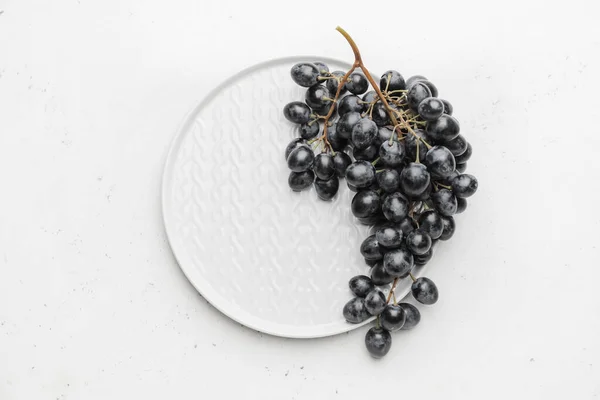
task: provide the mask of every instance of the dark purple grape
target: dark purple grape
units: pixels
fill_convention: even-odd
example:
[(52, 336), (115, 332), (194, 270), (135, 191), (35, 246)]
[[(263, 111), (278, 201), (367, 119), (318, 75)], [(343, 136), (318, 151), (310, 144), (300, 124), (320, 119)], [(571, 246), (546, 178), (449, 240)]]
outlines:
[(301, 138), (296, 138), (291, 141), (287, 146), (285, 150), (285, 160), (287, 161), (288, 158), (291, 152), (297, 148), (301, 146), (307, 146), (306, 144), (306, 140), (305, 140)]
[(393, 168), (399, 167), (402, 163), (406, 154), (403, 142), (393, 141), (391, 142), (387, 141), (382, 143), (380, 147), (379, 152), (380, 159), (383, 164), (388, 167)]
[(305, 96), (305, 101), (308, 106), (315, 110), (327, 108), (327, 111), (330, 107), (332, 102), (332, 95), (326, 87), (322, 85), (316, 85), (307, 89)]
[[(378, 129), (378, 133), (373, 143), (374, 144), (379, 148), (379, 146), (383, 143), (390, 140), (391, 137), (393, 133), (392, 129), (388, 127), (379, 127)], [(393, 140), (397, 140), (397, 136)]]
[(457, 164), (463, 164), (467, 162), (470, 158), (472, 154), (472, 147), (470, 143), (467, 143), (467, 144), (466, 148), (464, 152), (458, 156), (455, 156), (455, 160)]
[(402, 230), (404, 235), (406, 236), (407, 235), (414, 230), (417, 229), (417, 225), (415, 221), (411, 218), (407, 217), (402, 220), (399, 223), (398, 227)]
[(406, 88), (408, 88), (412, 87), (413, 84), (418, 81), (427, 80), (427, 78), (421, 75), (415, 75), (413, 76), (412, 76), (406, 80)]
[(377, 288), (375, 288), (369, 292), (365, 298), (365, 306), (368, 312), (373, 316), (379, 315), (382, 312), (386, 305), (386, 300), (385, 296), (381, 290)]
[(389, 115), (385, 106), (382, 102), (378, 102), (373, 105), (373, 109), (371, 115), (372, 120), (375, 122), (378, 127), (383, 127), (391, 124), (391, 120)]
[(416, 229), (409, 233), (406, 238), (406, 244), (408, 249), (415, 255), (422, 255), (429, 251), (432, 245), (432, 239), (428, 233), (420, 229)]
[(330, 154), (320, 153), (315, 158), (313, 165), (313, 170), (317, 177), (322, 180), (327, 180), (333, 177), (336, 173), (333, 158)]
[(450, 216), (441, 216), (443, 224), (443, 230), (442, 234), (439, 239), (440, 240), (444, 241), (448, 240), (454, 235), (455, 229), (456, 227), (454, 218)]
[(431, 138), (436, 141), (440, 141), (447, 142), (453, 140), (460, 132), (460, 126), (457, 120), (453, 117), (444, 113), (443, 115), (436, 120), (428, 122), (426, 128), (427, 135)]
[(363, 322), (371, 317), (365, 306), (365, 298), (355, 297), (346, 303), (343, 309), (343, 316), (348, 322), (357, 324)]
[(379, 243), (376, 238), (375, 233), (366, 238), (362, 243), (360, 249), (361, 254), (366, 260), (373, 261), (382, 260), (384, 254), (382, 249), (380, 248)]
[(284, 116), (288, 121), (298, 124), (304, 124), (310, 121), (311, 110), (307, 105), (303, 103), (298, 101), (287, 103), (283, 110)]
[(450, 151), (443, 146), (433, 146), (427, 153), (424, 162), (429, 172), (434, 176), (443, 178), (449, 176), (454, 171), (456, 166), (454, 157)]
[(302, 172), (291, 172), (288, 179), (288, 183), (291, 189), (295, 191), (301, 191), (310, 187), (314, 181), (315, 176), (312, 170), (307, 170)]
[[(326, 82), (326, 86), (330, 92), (331, 93), (335, 96), (337, 92), (339, 86), (339, 82), (341, 79), (345, 74), (345, 72), (339, 71), (335, 71), (330, 74), (330, 76), (336, 77), (338, 79), (327, 79)], [(345, 84), (340, 91), (340, 95), (344, 94), (347, 90), (345, 86)]]
[(386, 285), (392, 282), (395, 279), (387, 273), (383, 266), (383, 262), (378, 262), (371, 270), (371, 279), (373, 283), (377, 286), (381, 286)]
[(348, 112), (341, 116), (337, 123), (337, 128), (338, 132), (343, 138), (347, 139), (351, 138), (353, 129), (356, 125), (362, 118), (360, 113), (352, 111), (353, 112)]
[(433, 240), (438, 239), (441, 235), (443, 231), (443, 222), (440, 215), (436, 211), (432, 210), (424, 211), (419, 218), (419, 228), (428, 233)]
[(380, 82), (380, 91), (386, 91), (390, 92), (394, 91), (403, 90), (407, 87), (404, 79), (402, 75), (398, 72), (393, 70), (390, 70), (381, 75)]
[(318, 68), (314, 64), (305, 62), (303, 63), (299, 63), (295, 65), (291, 68), (291, 76), (294, 82), (299, 85), (305, 87), (310, 87), (319, 83), (318, 78), (320, 76)]
[(469, 174), (461, 174), (452, 180), (451, 185), (452, 191), (456, 197), (467, 198), (473, 195), (477, 191), (478, 187), (478, 183), (477, 179), (473, 176)]
[(421, 277), (415, 280), (411, 286), (411, 291), (414, 298), (422, 304), (431, 305), (437, 302), (439, 297), (439, 293), (437, 288), (433, 281), (425, 277)]
[(425, 79), (424, 80), (420, 80), (418, 81), (426, 85), (429, 89), (432, 97), (438, 97), (438, 91), (437, 87), (430, 81)]
[(406, 315), (406, 319), (404, 324), (401, 330), (409, 330), (413, 328), (420, 323), (421, 316), (419, 310), (413, 305), (409, 303), (399, 303), (398, 305), (403, 309)]
[(375, 216), (380, 213), (381, 202), (380, 197), (375, 191), (369, 190), (364, 190), (357, 193), (353, 198), (351, 205), (351, 209), (355, 217), (360, 218), (367, 218)]
[(337, 131), (337, 122), (327, 128), (327, 138), (330, 144), (334, 151), (341, 151), (348, 145), (348, 141), (339, 135)]
[(375, 289), (375, 285), (373, 283), (370, 278), (364, 275), (355, 276), (349, 280), (349, 287), (352, 292), (358, 297), (362, 298), (366, 297), (368, 293)]
[(287, 162), (289, 169), (295, 172), (302, 172), (307, 170), (312, 167), (315, 157), (314, 152), (307, 146), (300, 146), (292, 150), (287, 159)]
[(399, 222), (403, 220), (408, 214), (408, 210), (409, 204), (408, 200), (401, 193), (397, 192), (389, 195), (385, 198), (381, 207), (384, 215), (386, 219), (392, 222)]
[(424, 192), (417, 196), (415, 196), (411, 197), (412, 200), (416, 200), (425, 201), (429, 200), (433, 189), (432, 190), (432, 186), (431, 182), (427, 188), (426, 188)]
[(385, 253), (383, 261), (383, 268), (390, 276), (395, 277), (403, 278), (409, 275), (414, 265), (414, 260), (413, 255), (407, 248), (399, 248), (397, 249), (391, 250)]
[(354, 127), (353, 129), (351, 138), (355, 148), (364, 149), (373, 143), (375, 138), (378, 133), (378, 129), (377, 125), (373, 121), (366, 118), (362, 118)]
[(330, 178), (326, 180), (324, 180), (317, 178), (314, 183), (315, 188), (317, 194), (320, 199), (325, 201), (330, 200), (336, 195), (339, 189), (339, 178), (335, 175)]
[(453, 140), (446, 142), (439, 142), (445, 147), (455, 156), (455, 158), (463, 154), (467, 150), (468, 144), (466, 140), (463, 136), (459, 134)]
[(403, 233), (400, 229), (395, 227), (391, 225), (387, 225), (378, 229), (375, 234), (375, 238), (379, 245), (380, 245), (387, 249), (392, 249), (399, 248), (402, 244)]
[(371, 144), (371, 145), (364, 149), (354, 149), (353, 153), (354, 157), (357, 161), (362, 160), (370, 162), (374, 161), (378, 156), (378, 153), (379, 147), (374, 144)]
[(313, 62), (313, 66), (314, 64), (316, 66), (318, 70), (320, 75), (326, 75), (329, 73), (329, 69), (327, 65), (325, 63), (321, 62)]
[(450, 102), (444, 99), (441, 99), (441, 100), (444, 104), (444, 113), (448, 115), (452, 115), (453, 111), (453, 107)]
[(457, 200), (453, 192), (444, 188), (432, 193), (431, 198), (434, 206), (440, 215), (445, 216), (451, 216), (456, 213), (457, 205)]
[(464, 198), (459, 198), (461, 197), (457, 198), (457, 207), (456, 214), (459, 214), (465, 211), (467, 207), (467, 200)]
[(366, 264), (370, 267), (371, 267), (375, 266), (378, 262), (380, 260), (368, 260), (366, 259), (364, 260)]
[(369, 86), (368, 81), (364, 74), (358, 72), (354, 72), (350, 74), (350, 75), (346, 84), (348, 91), (356, 95), (362, 94), (366, 92)]
[[(365, 93), (362, 98), (363, 102), (367, 103), (371, 103), (375, 101), (375, 99), (378, 99), (378, 96), (376, 92), (374, 91), (369, 91)], [(365, 106), (368, 106), (368, 104), (365, 104)]]
[(466, 162), (464, 163), (456, 164), (456, 171), (462, 174), (463, 173), (466, 171), (467, 167), (467, 163)]
[(320, 130), (320, 126), (318, 122), (314, 121), (315, 122), (310, 122), (300, 125), (300, 134), (301, 138), (308, 140), (315, 138), (319, 134)]
[(382, 358), (388, 353), (391, 348), (392, 343), (392, 339), (390, 334), (387, 330), (377, 327), (373, 327), (366, 333), (365, 340), (365, 344), (368, 351), (372, 357), (377, 358)]
[(443, 102), (435, 97), (429, 97), (424, 99), (419, 103), (418, 108), (418, 112), (422, 119), (428, 121), (432, 121), (436, 120), (443, 114), (444, 110), (444, 106)]
[(400, 183), (400, 175), (397, 170), (393, 169), (385, 169), (377, 174), (377, 180), (381, 189), (387, 193), (392, 193), (398, 191)]
[(380, 323), (383, 328), (391, 332), (399, 330), (403, 327), (406, 321), (406, 312), (400, 305), (388, 304), (380, 314)]
[(403, 169), (400, 175), (400, 186), (402, 191), (409, 197), (413, 197), (421, 195), (427, 188), (430, 184), (431, 179), (426, 166), (419, 163), (411, 163)]
[[(412, 133), (405, 134), (405, 143), (407, 158), (413, 161), (417, 161), (417, 148), (418, 146), (419, 160), (422, 161), (425, 159), (426, 154), (428, 150), (426, 145), (424, 144), (422, 140), (418, 140)], [(426, 135), (426, 132), (420, 129), (417, 129), (413, 131), (418, 137), (429, 143), (429, 139)]]
[(374, 184), (376, 180), (376, 171), (374, 166), (370, 162), (361, 160), (355, 162), (348, 166), (346, 172), (345, 177), (348, 183), (359, 189), (366, 188)]
[(407, 101), (409, 106), (412, 110), (417, 111), (420, 103), (425, 99), (432, 96), (430, 89), (423, 83), (420, 81), (414, 83), (408, 90), (407, 97)]
[(349, 112), (357, 112), (362, 113), (365, 109), (364, 105), (359, 97), (354, 95), (348, 95), (339, 100), (338, 109), (338, 114), (341, 116)]
[(333, 157), (333, 161), (335, 170), (338, 177), (345, 177), (346, 171), (348, 166), (352, 164), (352, 161), (350, 156), (344, 152), (338, 150)]

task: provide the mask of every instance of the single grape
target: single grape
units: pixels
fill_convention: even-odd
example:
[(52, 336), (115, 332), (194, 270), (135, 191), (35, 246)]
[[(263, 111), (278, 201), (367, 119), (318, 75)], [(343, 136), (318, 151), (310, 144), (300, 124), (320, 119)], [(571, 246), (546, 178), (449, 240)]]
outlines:
[(293, 191), (301, 191), (310, 187), (314, 181), (315, 177), (314, 173), (310, 170), (299, 172), (295, 172), (291, 171), (288, 179), (288, 183), (290, 187)]
[(378, 214), (380, 210), (381, 204), (380, 196), (375, 191), (369, 190), (364, 190), (357, 193), (353, 198), (351, 205), (351, 209), (355, 217), (360, 218), (367, 218), (372, 217)]
[(378, 288), (374, 288), (373, 290), (369, 292), (365, 298), (365, 306), (368, 312), (373, 316), (379, 315), (382, 312), (386, 305), (386, 300), (385, 296), (382, 291)]
[(427, 80), (427, 78), (421, 75), (414, 75), (407, 79), (406, 84), (406, 88), (408, 88), (412, 87), (412, 85), (418, 81)]
[(392, 193), (398, 191), (400, 183), (400, 175), (397, 170), (393, 169), (385, 169), (377, 174), (377, 180), (381, 189), (387, 193)]
[(440, 215), (436, 211), (432, 210), (428, 210), (423, 212), (419, 218), (419, 226), (423, 231), (428, 233), (432, 239), (438, 239), (441, 235), (443, 231), (443, 222)]
[[(420, 129), (415, 129), (414, 134), (410, 133), (405, 135), (405, 145), (407, 153), (407, 158), (411, 160), (416, 161), (417, 157), (417, 148), (418, 146), (419, 160), (421, 161), (425, 159), (425, 156), (428, 150), (426, 146), (423, 141), (427, 142), (429, 144), (429, 139), (427, 136), (425, 131)], [(423, 140), (417, 140), (416, 134), (417, 137)]]
[(429, 97), (424, 99), (419, 103), (418, 108), (418, 113), (424, 120), (429, 121), (433, 121), (439, 118), (444, 112), (444, 106), (443, 102), (439, 99), (435, 97)]
[(298, 101), (287, 103), (283, 110), (285, 118), (291, 122), (298, 124), (304, 124), (310, 121), (311, 110), (307, 105), (303, 103)]
[(431, 194), (431, 198), (434, 206), (438, 212), (442, 216), (451, 216), (456, 213), (457, 205), (457, 200), (453, 192), (447, 189), (443, 188)]
[(380, 91), (386, 91), (390, 92), (395, 91), (402, 90), (406, 89), (406, 84), (404, 79), (402, 75), (398, 72), (393, 70), (390, 70), (381, 75), (380, 82)]
[(351, 111), (353, 112), (348, 112), (341, 116), (337, 123), (337, 128), (338, 132), (343, 138), (348, 139), (352, 136), (352, 132), (354, 127), (362, 118), (360, 112)]
[(429, 200), (432, 192), (433, 191), (431, 182), (427, 188), (426, 188), (424, 192), (417, 196), (415, 196), (411, 197), (412, 200), (416, 200), (425, 201)]
[(349, 112), (355, 112), (362, 113), (364, 110), (364, 105), (359, 97), (354, 95), (349, 95), (342, 98), (339, 102), (338, 109), (338, 113), (340, 117)]
[(370, 267), (371, 267), (375, 266), (378, 262), (380, 260), (368, 260), (366, 259), (364, 260), (366, 264)]
[(399, 222), (403, 220), (408, 214), (409, 202), (403, 194), (397, 192), (389, 195), (385, 198), (381, 207), (384, 215), (386, 219), (392, 222)]
[(348, 322), (357, 324), (363, 322), (371, 317), (365, 306), (365, 298), (355, 297), (346, 303), (343, 309), (343, 316)]
[(427, 86), (420, 81), (414, 83), (409, 89), (407, 95), (407, 101), (409, 106), (412, 110), (417, 111), (420, 103), (425, 99), (432, 96), (431, 92)]
[[(345, 74), (345, 72), (339, 71), (333, 71), (330, 76), (332, 76), (336, 78), (337, 79), (327, 79), (326, 82), (326, 86), (330, 92), (331, 93), (335, 95), (337, 92), (339, 86), (339, 82), (341, 79)], [(340, 95), (344, 94), (347, 90), (345, 86), (345, 84), (340, 91)]]
[(352, 131), (352, 141), (355, 147), (359, 149), (364, 149), (373, 143), (375, 138), (378, 133), (378, 129), (377, 125), (373, 121), (366, 118), (362, 118), (354, 127)]
[(426, 79), (418, 81), (426, 85), (429, 89), (432, 97), (438, 97), (438, 90), (436, 86), (430, 81)]
[[(373, 143), (375, 145), (379, 148), (383, 142), (389, 141), (392, 136), (393, 132), (389, 127), (379, 127), (378, 129), (378, 133)], [(393, 140), (397, 140), (397, 134)]]
[(349, 287), (352, 292), (358, 297), (363, 298), (367, 296), (371, 291), (375, 289), (375, 285), (373, 283), (370, 278), (364, 275), (358, 275), (350, 279), (349, 283)]
[(368, 82), (364, 74), (357, 72), (353, 72), (349, 77), (346, 86), (348, 91), (356, 95), (362, 94), (366, 92), (369, 86)]
[(316, 85), (307, 89), (305, 96), (305, 101), (307, 105), (313, 109), (322, 109), (326, 108), (328, 109), (331, 105), (331, 101), (332, 95), (326, 87), (322, 85)]
[(444, 113), (448, 115), (452, 115), (453, 111), (453, 107), (451, 103), (448, 101), (444, 99), (441, 99), (441, 100), (444, 104)]
[(432, 175), (443, 178), (449, 176), (454, 171), (456, 166), (454, 157), (450, 151), (443, 146), (433, 146), (427, 153), (424, 162), (428, 170)]
[(451, 216), (441, 216), (443, 224), (443, 230), (442, 234), (439, 239), (440, 240), (444, 241), (448, 240), (454, 235), (455, 229), (456, 227), (454, 218)]
[(327, 138), (334, 151), (341, 151), (348, 145), (348, 141), (339, 135), (337, 131), (337, 123), (335, 123), (327, 128)]
[[(375, 99), (378, 99), (378, 96), (376, 92), (374, 91), (369, 91), (365, 93), (362, 98), (363, 102), (367, 103), (371, 103), (375, 101)], [(365, 104), (365, 106), (368, 106), (368, 104)]]
[(404, 159), (406, 153), (404, 145), (402, 142), (394, 141), (391, 142), (387, 141), (380, 145), (379, 153), (380, 159), (383, 164), (388, 167), (393, 168), (399, 167), (402, 163)]
[(397, 249), (391, 250), (385, 253), (383, 261), (383, 268), (390, 276), (395, 277), (403, 278), (409, 275), (414, 265), (414, 260), (413, 255), (407, 248), (399, 248)]
[(407, 217), (400, 221), (398, 226), (403, 232), (405, 236), (409, 234), (414, 230), (417, 229), (417, 225), (415, 221), (411, 218)]
[(320, 199), (325, 201), (330, 200), (336, 195), (339, 189), (339, 178), (335, 175), (330, 178), (326, 180), (321, 179), (317, 177), (314, 183), (315, 189), (317, 194)]
[(423, 193), (430, 184), (430, 175), (425, 165), (418, 163), (411, 163), (402, 170), (400, 177), (400, 187), (405, 194), (410, 197), (414, 197)]
[(322, 180), (328, 180), (332, 178), (336, 173), (333, 158), (330, 154), (320, 153), (315, 158), (313, 166), (313, 170), (317, 177)]
[(392, 249), (399, 248), (402, 243), (403, 234), (401, 229), (388, 225), (377, 230), (375, 234), (376, 241), (382, 246), (387, 249)]
[(326, 75), (329, 73), (329, 69), (327, 65), (325, 63), (321, 62), (313, 62), (313, 66), (314, 64), (316, 66), (318, 70), (320, 75)]
[(404, 325), (406, 321), (406, 313), (404, 309), (399, 305), (392, 304), (388, 304), (380, 314), (380, 323), (382, 327), (390, 332), (400, 330)]
[(414, 298), (418, 301), (423, 304), (430, 305), (436, 303), (439, 297), (439, 293), (437, 288), (433, 281), (425, 277), (421, 277), (415, 280), (411, 286), (411, 291)]
[(374, 161), (378, 156), (378, 153), (379, 147), (374, 144), (370, 145), (364, 149), (354, 149), (353, 154), (354, 158), (358, 161), (358, 160), (362, 160), (370, 162)]
[(337, 102), (333, 102), (328, 105), (324, 107), (320, 108), (313, 108), (313, 114), (321, 116), (325, 116), (329, 114), (331, 108), (333, 108), (332, 115), (333, 117), (337, 111)]
[(306, 144), (306, 140), (305, 140), (301, 138), (296, 138), (291, 141), (287, 146), (285, 150), (285, 160), (287, 161), (288, 158), (291, 152), (297, 148), (303, 146), (307, 146)]
[(452, 191), (456, 197), (467, 198), (473, 195), (477, 191), (478, 187), (478, 183), (477, 179), (473, 176), (469, 174), (461, 174), (452, 180), (451, 185)]
[(441, 141), (448, 142), (457, 137), (460, 132), (460, 126), (457, 120), (453, 117), (444, 113), (442, 116), (435, 120), (427, 123), (426, 130), (428, 137), (429, 137), (436, 141)]
[(305, 171), (312, 167), (314, 160), (315, 156), (313, 151), (307, 146), (300, 146), (292, 150), (287, 159), (287, 162), (289, 169), (295, 172), (300, 172)]
[(392, 342), (392, 338), (389, 332), (383, 328), (373, 327), (366, 333), (365, 340), (365, 344), (368, 351), (372, 357), (377, 358), (382, 358), (388, 353), (391, 348)]
[(371, 115), (372, 120), (375, 122), (378, 127), (386, 126), (391, 124), (391, 120), (389, 115), (386, 109), (384, 104), (382, 102), (378, 102), (373, 105), (373, 109)]
[(304, 87), (310, 87), (315, 85), (319, 83), (318, 78), (320, 76), (318, 68), (314, 64), (310, 63), (303, 62), (295, 65), (291, 68), (291, 76), (293, 81), (297, 84)]
[(371, 270), (371, 279), (373, 283), (377, 286), (381, 286), (386, 285), (392, 282), (394, 278), (388, 274), (384, 267), (382, 262), (378, 262)]
[(433, 242), (432, 244), (432, 248), (431, 248), (425, 253), (421, 255), (415, 255), (414, 257), (414, 261), (416, 266), (421, 266), (425, 265), (432, 259), (433, 255)]
[(350, 156), (344, 152), (338, 150), (333, 157), (334, 167), (338, 177), (345, 177), (346, 171), (348, 166), (352, 164), (352, 161)]
[(472, 147), (470, 143), (467, 143), (467, 144), (466, 148), (464, 152), (458, 156), (454, 157), (457, 164), (463, 164), (467, 162), (470, 158), (472, 154)]
[(465, 211), (467, 207), (467, 200), (464, 198), (457, 197), (457, 207), (456, 214), (459, 214)]
[(315, 138), (319, 134), (320, 130), (320, 126), (318, 122), (314, 121), (315, 122), (310, 122), (300, 125), (300, 134), (301, 138), (308, 140)]
[(376, 238), (375, 233), (366, 238), (362, 243), (360, 249), (361, 255), (367, 260), (372, 261), (382, 260), (384, 255), (383, 251), (379, 245), (379, 243)]
[(409, 303), (399, 303), (398, 305), (403, 309), (406, 315), (406, 319), (404, 324), (400, 330), (409, 330), (413, 328), (420, 323), (421, 316), (419, 310), (413, 305)]
[(465, 138), (459, 133), (453, 140), (446, 142), (441, 142), (441, 144), (449, 150), (455, 157), (455, 158), (463, 154), (467, 150), (468, 144)]
[(370, 162), (362, 160), (360, 160), (353, 163), (347, 168), (345, 177), (348, 183), (358, 188), (365, 188), (371, 186), (376, 180), (376, 171), (374, 166)]
[(431, 247), (432, 243), (432, 239), (428, 233), (420, 229), (417, 229), (412, 231), (407, 235), (406, 240), (406, 244), (408, 249), (415, 255), (422, 255), (429, 251)]
[(456, 164), (456, 171), (462, 174), (463, 173), (466, 171), (467, 167), (467, 163), (466, 162), (464, 163)]

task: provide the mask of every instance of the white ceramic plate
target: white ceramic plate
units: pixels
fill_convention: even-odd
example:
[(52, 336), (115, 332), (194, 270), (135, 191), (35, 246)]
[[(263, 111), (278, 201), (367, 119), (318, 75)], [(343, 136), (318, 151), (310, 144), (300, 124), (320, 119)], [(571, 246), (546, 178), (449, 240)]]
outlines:
[[(282, 109), (287, 102), (304, 99), (304, 90), (290, 79), (290, 66), (301, 61), (324, 61), (333, 70), (347, 70), (350, 64), (322, 57), (291, 57), (266, 62), (244, 70), (216, 87), (185, 119), (174, 140), (166, 163), (163, 180), (163, 216), (170, 244), (180, 266), (193, 285), (212, 305), (231, 318), (249, 327), (273, 335), (295, 338), (314, 338), (342, 333), (361, 326), (347, 323), (342, 316), (343, 305), (352, 297), (347, 282), (353, 275), (370, 273), (359, 251), (359, 246), (369, 233), (369, 228), (357, 222), (349, 208), (353, 194), (342, 179), (339, 193), (333, 201), (325, 202), (318, 199), (313, 188), (301, 193), (292, 192), (287, 185), (289, 171), (284, 160), (284, 149), (291, 139), (298, 136), (297, 128), (283, 118)], [(408, 293), (410, 284), (405, 279), (396, 289), (400, 299)]]

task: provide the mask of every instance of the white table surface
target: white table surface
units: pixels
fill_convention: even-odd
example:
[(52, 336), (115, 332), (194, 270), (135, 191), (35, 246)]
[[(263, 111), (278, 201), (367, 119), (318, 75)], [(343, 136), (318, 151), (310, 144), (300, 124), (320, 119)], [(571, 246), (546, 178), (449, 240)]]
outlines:
[[(600, 215), (598, 208), (600, 129), (600, 35), (597, 1), (514, 1), (342, 2), (297, 1), (296, 5), (265, 1), (0, 0), (0, 363), (0, 399), (202, 399), (217, 398), (304, 399), (399, 397), (417, 399), (592, 399), (600, 397)], [(182, 275), (167, 245), (160, 214), (160, 178), (166, 153), (176, 127), (186, 112), (223, 79), (245, 67), (269, 58), (300, 54), (321, 54), (351, 61), (351, 52), (334, 28), (339, 23), (355, 37), (371, 70), (394, 68), (407, 75), (421, 73), (432, 79), (454, 106), (464, 132), (476, 151), (468, 169), (480, 179), (480, 190), (458, 221), (458, 234), (437, 254), (431, 274), (443, 294), (439, 303), (424, 310), (422, 324), (411, 333), (395, 335), (392, 351), (384, 360), (371, 360), (363, 346), (364, 329), (320, 340), (288, 340), (257, 333), (227, 319), (200, 297)]]

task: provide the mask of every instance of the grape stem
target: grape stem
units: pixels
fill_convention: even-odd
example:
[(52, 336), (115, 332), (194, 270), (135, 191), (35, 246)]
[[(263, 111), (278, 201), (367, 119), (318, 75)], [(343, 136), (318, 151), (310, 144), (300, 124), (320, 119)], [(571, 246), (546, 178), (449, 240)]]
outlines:
[(399, 278), (395, 278), (387, 298), (386, 300), (386, 304), (389, 304), (390, 300), (391, 302), (392, 296), (396, 297), (395, 296), (394, 292), (396, 287), (399, 280)]

